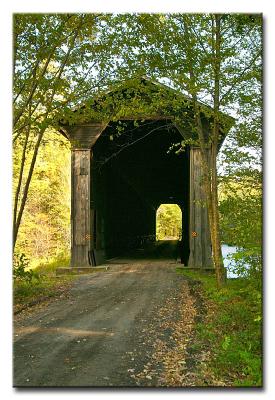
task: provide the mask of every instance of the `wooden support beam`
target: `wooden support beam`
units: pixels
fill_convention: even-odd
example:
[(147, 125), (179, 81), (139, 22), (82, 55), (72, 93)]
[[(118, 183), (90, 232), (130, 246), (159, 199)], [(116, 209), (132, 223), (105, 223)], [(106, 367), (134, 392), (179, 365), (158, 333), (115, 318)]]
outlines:
[(207, 208), (206, 203), (206, 197), (202, 180), (203, 179), (201, 155), (200, 149), (192, 146), (190, 149), (190, 213), (189, 235), (190, 251), (188, 267), (204, 269), (213, 268), (213, 265), (211, 251), (211, 243)]
[(71, 143), (73, 148), (86, 148), (88, 149), (92, 147), (105, 128), (107, 127), (107, 123), (91, 122), (86, 124), (67, 126), (62, 126), (62, 130), (66, 132), (66, 136), (67, 136)]
[(72, 183), (71, 202), (71, 267), (90, 267), (89, 257), (89, 253), (92, 249), (92, 240), (90, 227), (91, 223), (90, 196), (90, 177), (91, 149), (72, 149), (71, 178)]
[(91, 185), (92, 151), (92, 147), (106, 126), (106, 124), (92, 123), (76, 126), (66, 127), (66, 133), (72, 145), (71, 162), (71, 265), (72, 268), (83, 268), (95, 265), (94, 248), (94, 211), (91, 205)]

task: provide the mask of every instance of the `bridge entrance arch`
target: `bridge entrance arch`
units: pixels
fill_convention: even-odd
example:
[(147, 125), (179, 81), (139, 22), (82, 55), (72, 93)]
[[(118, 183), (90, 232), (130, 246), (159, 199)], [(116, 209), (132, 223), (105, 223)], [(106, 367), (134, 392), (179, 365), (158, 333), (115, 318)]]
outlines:
[[(192, 112), (191, 101), (185, 98), (186, 112), (183, 112), (181, 121), (173, 112), (172, 106), (167, 113), (162, 110), (139, 117), (130, 109), (120, 118), (109, 122), (90, 119), (86, 116), (84, 120), (72, 125), (62, 122), (60, 132), (70, 140), (72, 145), (71, 172), (72, 189), (71, 204), (71, 268), (88, 268), (103, 263), (106, 259), (121, 254), (136, 245), (141, 236), (156, 237), (156, 212), (160, 204), (172, 202), (179, 205), (184, 211), (182, 230), (182, 240), (181, 261), (186, 266), (194, 268), (212, 268), (211, 246), (207, 211), (202, 180), (202, 170), (200, 150), (190, 139), (196, 139), (196, 134), (192, 125)], [(211, 118), (203, 117), (205, 136), (209, 135), (211, 127)], [(140, 85), (149, 85), (153, 92), (159, 88), (157, 84), (143, 80)], [(183, 139), (188, 139), (189, 144), (182, 150), (179, 145)], [(171, 88), (160, 87), (163, 93), (167, 90), (169, 103), (171, 96)], [(147, 101), (149, 91), (146, 87)], [(224, 129), (221, 137), (225, 136)]]

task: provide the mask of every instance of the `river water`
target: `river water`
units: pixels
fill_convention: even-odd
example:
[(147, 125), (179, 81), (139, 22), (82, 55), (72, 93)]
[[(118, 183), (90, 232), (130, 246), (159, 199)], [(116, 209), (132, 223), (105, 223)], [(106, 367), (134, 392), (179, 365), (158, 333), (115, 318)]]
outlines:
[(233, 265), (234, 267), (234, 261), (227, 258), (228, 256), (237, 252), (237, 247), (235, 246), (230, 246), (226, 244), (223, 244), (222, 247), (222, 253), (223, 257), (224, 265), (227, 270), (227, 277), (230, 278), (235, 278), (239, 277), (239, 275), (228, 270), (229, 266), (230, 263), (232, 268)]

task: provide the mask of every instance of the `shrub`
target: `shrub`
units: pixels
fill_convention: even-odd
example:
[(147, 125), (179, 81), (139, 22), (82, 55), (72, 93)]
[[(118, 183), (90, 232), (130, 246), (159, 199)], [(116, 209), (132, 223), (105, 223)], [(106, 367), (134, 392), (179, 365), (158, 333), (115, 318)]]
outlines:
[(31, 269), (26, 269), (30, 267), (29, 266), (30, 261), (29, 260), (25, 255), (24, 253), (18, 254), (19, 253), (14, 253), (13, 258), (13, 277), (15, 281), (25, 281), (31, 283), (34, 279), (39, 280), (40, 280), (40, 275)]

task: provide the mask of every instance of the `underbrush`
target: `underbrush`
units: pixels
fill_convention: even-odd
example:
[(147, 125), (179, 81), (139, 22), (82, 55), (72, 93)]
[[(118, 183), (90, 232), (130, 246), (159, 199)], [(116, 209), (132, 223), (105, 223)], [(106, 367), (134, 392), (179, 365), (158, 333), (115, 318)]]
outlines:
[(30, 306), (52, 297), (60, 295), (71, 283), (74, 277), (70, 276), (56, 276), (56, 269), (61, 266), (67, 266), (69, 262), (69, 259), (65, 257), (59, 258), (50, 262), (39, 265), (35, 270), (29, 269), (29, 261), (21, 255), (19, 256), (15, 256), (14, 261), (14, 274), (13, 272), (14, 280), (13, 286), (14, 304), (14, 311), (17, 312)]
[(209, 367), (217, 378), (227, 383), (227, 386), (240, 387), (262, 387), (262, 306), (261, 291), (248, 279), (239, 278), (235, 279), (229, 279), (223, 289), (217, 290), (215, 277), (195, 272), (184, 272), (184, 274), (197, 280), (201, 281), (206, 300), (206, 304), (208, 311), (203, 322), (198, 323), (196, 327), (198, 339), (201, 348), (207, 347), (211, 352), (211, 359)]

